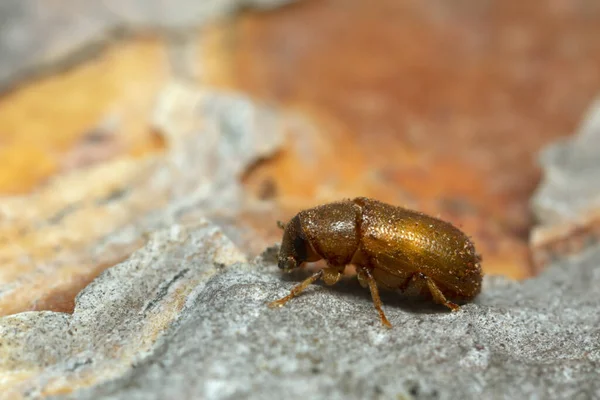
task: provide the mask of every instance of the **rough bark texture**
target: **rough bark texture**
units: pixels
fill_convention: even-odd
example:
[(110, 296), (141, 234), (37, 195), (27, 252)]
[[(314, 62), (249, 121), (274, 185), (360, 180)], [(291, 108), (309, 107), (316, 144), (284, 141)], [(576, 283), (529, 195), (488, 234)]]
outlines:
[[(600, 240), (599, 216), (600, 134), (597, 103), (576, 133), (577, 121), (600, 90), (600, 8), (597, 1), (419, 1), (307, 0), (275, 12), (237, 14), (248, 5), (266, 10), (288, 1), (140, 1), (8, 0), (0, 3), (0, 300), (0, 398), (232, 399), (245, 398), (325, 399), (600, 398)], [(483, 293), (455, 314), (435, 305), (384, 292), (384, 309), (394, 328), (382, 329), (368, 292), (349, 275), (333, 288), (317, 284), (279, 310), (268, 309), (265, 304), (282, 296), (306, 274), (282, 275), (272, 258), (275, 246), (257, 259), (253, 257), (282, 238), (276, 224), (315, 204), (362, 195), (420, 210), (451, 221), (471, 236), (483, 258)], [(542, 184), (534, 161), (539, 149), (570, 132), (575, 134), (550, 146), (540, 157)], [(516, 282), (492, 274), (528, 279)]]

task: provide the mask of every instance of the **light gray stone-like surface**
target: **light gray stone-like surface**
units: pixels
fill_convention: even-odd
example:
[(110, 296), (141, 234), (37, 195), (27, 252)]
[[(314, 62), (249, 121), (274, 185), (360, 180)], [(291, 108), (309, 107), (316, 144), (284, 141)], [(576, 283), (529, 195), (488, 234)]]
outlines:
[(542, 153), (540, 157), (540, 162), (544, 172), (544, 178), (532, 200), (532, 209), (542, 224), (550, 224), (579, 219), (583, 216), (595, 212), (600, 213), (600, 97), (590, 107), (577, 133), (571, 137), (548, 146)]
[(18, 81), (33, 72), (54, 67), (64, 63), (73, 62), (86, 51), (106, 40), (108, 33), (115, 25), (115, 18), (104, 10), (100, 2), (69, 0), (47, 2), (42, 0), (3, 0), (0, 4), (0, 91), (10, 87)]
[(0, 4), (0, 92), (15, 85), (19, 81), (34, 73), (42, 72), (76, 62), (79, 58), (89, 56), (97, 46), (105, 42), (117, 32), (141, 30), (172, 30), (176, 31), (197, 28), (217, 18), (225, 17), (236, 12), (243, 7), (252, 7), (262, 9), (269, 9), (288, 3), (294, 0), (169, 0), (108, 0), (104, 1), (86, 0), (3, 0)]
[[(161, 399), (170, 398), (236, 399), (240, 398), (333, 399), (397, 398), (404, 399), (471, 399), (488, 398), (591, 399), (600, 397), (600, 291), (596, 290), (600, 275), (600, 248), (554, 266), (537, 278), (515, 284), (498, 278), (486, 278), (483, 295), (457, 313), (449, 313), (436, 306), (405, 300), (389, 293), (384, 296), (385, 310), (394, 327), (390, 330), (381, 327), (368, 294), (352, 279), (332, 288), (315, 286), (283, 308), (273, 310), (266, 307), (266, 302), (285, 294), (302, 275), (291, 280), (282, 277), (274, 264), (236, 264), (211, 277), (191, 293), (181, 314), (147, 355), (112, 382), (76, 392), (69, 398)], [(126, 323), (118, 336), (129, 336), (133, 328)]]
[(201, 289), (211, 275), (236, 263), (245, 261), (245, 256), (213, 225), (203, 219), (191, 225), (173, 225), (169, 228), (155, 233), (146, 246), (125, 262), (104, 272), (78, 295), (73, 315), (53, 312), (27, 312), (0, 318), (0, 398), (36, 398), (55, 391), (65, 391), (120, 376), (130, 370), (151, 351), (157, 338), (182, 315), (182, 309), (187, 309), (186, 300), (189, 293)]
[[(333, 399), (474, 399), (485, 398), (594, 399), (600, 397), (600, 291), (595, 289), (600, 278), (600, 248), (551, 267), (537, 278), (516, 284), (499, 278), (486, 278), (483, 293), (474, 303), (463, 306), (460, 312), (450, 313), (440, 307), (388, 293), (384, 294), (385, 310), (394, 327), (390, 330), (381, 327), (368, 293), (351, 278), (333, 287), (316, 285), (281, 309), (269, 309), (265, 303), (285, 294), (304, 275), (282, 275), (272, 261), (245, 262), (244, 257), (218, 229), (202, 219), (194, 224), (172, 226), (153, 235), (152, 240), (129, 260), (106, 271), (79, 295), (74, 315), (46, 312), (18, 314), (0, 319), (0, 349), (10, 357), (1, 357), (0, 370), (13, 370), (21, 381), (0, 394), (0, 398), (31, 397), (76, 390), (56, 398), (91, 399), (236, 399), (240, 398)], [(19, 373), (32, 373), (24, 380)]]
[(538, 223), (532, 230), (530, 237), (530, 245), (534, 264), (539, 270), (555, 259), (578, 253), (583, 249), (598, 246), (600, 242), (600, 97), (589, 108), (579, 129), (573, 136), (550, 145), (541, 153), (540, 160), (543, 171), (543, 179), (531, 201), (531, 207)]
[(106, 8), (128, 27), (135, 29), (147, 27), (151, 28), (182, 29), (201, 26), (205, 23), (213, 19), (229, 15), (244, 7), (252, 7), (262, 9), (269, 9), (277, 7), (295, 0), (205, 0), (201, 1), (179, 0), (172, 1), (166, 0), (125, 0), (105, 0), (103, 2)]

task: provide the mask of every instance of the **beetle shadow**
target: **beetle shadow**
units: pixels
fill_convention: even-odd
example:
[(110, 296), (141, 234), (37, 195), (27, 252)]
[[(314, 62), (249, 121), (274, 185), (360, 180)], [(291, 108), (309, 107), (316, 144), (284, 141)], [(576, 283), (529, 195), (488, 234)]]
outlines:
[[(431, 299), (427, 299), (426, 297), (405, 295), (399, 291), (392, 291), (379, 288), (379, 293), (384, 308), (394, 307), (413, 314), (447, 314), (449, 311), (445, 306), (434, 303)], [(331, 286), (327, 285), (321, 280), (313, 284), (320, 287), (320, 290), (329, 290), (340, 294), (349, 301), (358, 298), (365, 300), (372, 304), (372, 299), (371, 294), (368, 288), (363, 288), (358, 281), (355, 275), (345, 275), (339, 282)], [(298, 284), (313, 274), (318, 269), (304, 268), (301, 270), (295, 270), (288, 274), (284, 274), (281, 279), (285, 281)], [(312, 291), (306, 291), (298, 296), (310, 296)]]

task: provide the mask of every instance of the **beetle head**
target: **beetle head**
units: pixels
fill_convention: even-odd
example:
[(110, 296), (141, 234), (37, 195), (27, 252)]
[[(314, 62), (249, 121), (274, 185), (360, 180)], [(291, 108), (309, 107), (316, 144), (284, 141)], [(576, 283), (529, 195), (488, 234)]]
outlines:
[(278, 267), (288, 272), (300, 266), (307, 261), (315, 261), (321, 258), (321, 257), (317, 255), (306, 236), (301, 226), (299, 217), (295, 216), (285, 227), (278, 258)]

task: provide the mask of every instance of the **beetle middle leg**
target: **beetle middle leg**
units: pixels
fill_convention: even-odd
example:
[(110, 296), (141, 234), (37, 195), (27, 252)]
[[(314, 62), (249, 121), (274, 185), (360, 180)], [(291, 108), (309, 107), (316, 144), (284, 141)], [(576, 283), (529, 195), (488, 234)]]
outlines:
[(392, 326), (386, 317), (382, 309), (382, 303), (380, 298), (378, 289), (377, 284), (371, 272), (368, 268), (357, 267), (357, 271), (359, 283), (363, 286), (367, 286), (369, 287), (374, 305), (380, 316), (381, 321), (384, 326), (391, 328)]
[(329, 267), (320, 270), (294, 287), (292, 289), (288, 295), (283, 297), (268, 304), (271, 308), (283, 306), (286, 303), (293, 298), (297, 296), (311, 284), (321, 279), (328, 285), (332, 285), (338, 282), (341, 277), (344, 267)]

